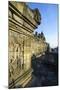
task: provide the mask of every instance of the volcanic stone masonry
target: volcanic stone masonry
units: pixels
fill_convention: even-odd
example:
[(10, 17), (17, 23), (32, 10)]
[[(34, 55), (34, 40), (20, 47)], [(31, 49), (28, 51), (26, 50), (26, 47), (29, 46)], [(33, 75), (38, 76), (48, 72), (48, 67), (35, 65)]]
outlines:
[(37, 30), (38, 25), (42, 24), (41, 23), (41, 16), (39, 10), (37, 8), (33, 10), (27, 6), (27, 4), (23, 2), (9, 1), (9, 5), (8, 20), (9, 25), (8, 36), (8, 56), (9, 72), (9, 88), (13, 88), (18, 86), (25, 87), (26, 84), (31, 80), (32, 76), (32, 71), (33, 71), (31, 67), (31, 58), (34, 53), (36, 56), (40, 54), (43, 54), (47, 49), (47, 43), (43, 40), (42, 39), (38, 40), (37, 39), (34, 35), (33, 33), (36, 28)]

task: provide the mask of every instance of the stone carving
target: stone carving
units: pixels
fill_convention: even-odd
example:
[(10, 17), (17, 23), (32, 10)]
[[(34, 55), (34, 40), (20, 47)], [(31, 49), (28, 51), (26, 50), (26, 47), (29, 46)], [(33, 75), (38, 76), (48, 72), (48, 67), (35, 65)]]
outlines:
[(34, 19), (38, 22), (36, 23), (40, 24), (41, 18), (41, 16), (39, 10), (37, 8), (33, 11), (34, 13)]
[(27, 18), (35, 20), (39, 25), (41, 21), (41, 16), (39, 11), (38, 8), (34, 9), (29, 8), (25, 3), (24, 10), (23, 9), (24, 13), (23, 11), (24, 14)]
[[(39, 10), (37, 8), (33, 10), (29, 8), (26, 4), (27, 3), (23, 4), (22, 2), (17, 3), (18, 2), (14, 2), (14, 4), (10, 2), (9, 5), (10, 16), (9, 19), (9, 60), (10, 62), (13, 55), (14, 58), (12, 59), (13, 61), (13, 63), (9, 63), (10, 67), (9, 66), (10, 71), (9, 69), (10, 77), (11, 77), (15, 79), (13, 80), (12, 81), (11, 83), (11, 78), (9, 80), (9, 88), (10, 88), (14, 87), (14, 83), (12, 86), (12, 84), (10, 84), (15, 82), (15, 87), (17, 84), (18, 83), (20, 86), (22, 82), (22, 87), (23, 87), (30, 81), (31, 77), (32, 70), (31, 65), (31, 58), (32, 54), (38, 55), (41, 51), (43, 53), (45, 48), (46, 51), (45, 42), (42, 42), (42, 40), (40, 41), (38, 41), (38, 39), (34, 37), (33, 32), (38, 26), (40, 24), (41, 20), (41, 16)], [(11, 14), (11, 10), (13, 13), (13, 17), (15, 18), (12, 18)], [(17, 81), (16, 77), (17, 79), (20, 76), (19, 80), (20, 79), (18, 82), (15, 81)], [(15, 3), (16, 4), (18, 5), (16, 7)], [(13, 69), (12, 67), (13, 65)]]

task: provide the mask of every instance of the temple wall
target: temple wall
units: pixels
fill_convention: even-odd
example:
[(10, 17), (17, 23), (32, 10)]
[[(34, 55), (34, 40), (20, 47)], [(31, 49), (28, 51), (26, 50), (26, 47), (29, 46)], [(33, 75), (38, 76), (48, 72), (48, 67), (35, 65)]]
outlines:
[[(45, 50), (46, 52), (46, 47), (47, 47), (44, 41), (43, 43), (41, 39), (39, 42), (35, 39), (35, 38), (33, 34), (33, 32), (38, 26), (38, 22), (40, 22), (38, 19), (37, 21), (33, 18), (35, 18), (34, 15), (35, 17), (34, 13), (35, 11), (28, 8), (28, 7), (25, 3), (21, 2), (15, 2), (11, 1), (13, 2), (9, 2), (9, 14), (8, 12), (9, 16), (9, 22), (8, 20), (9, 26), (8, 36), (9, 38), (8, 43), (8, 47), (9, 51), (8, 49), (9, 58), (8, 56), (9, 62), (9, 71), (11, 66), (11, 64), (13, 68), (15, 72), (14, 72), (15, 74), (10, 77), (9, 78), (9, 83), (12, 82), (12, 77), (14, 80), (19, 77), (18, 76), (22, 75), (21, 76), (28, 72), (29, 72), (26, 76), (26, 78), (24, 79), (24, 77), (22, 78), (22, 82), (21, 81), (17, 82), (21, 85), (21, 82), (22, 84), (23, 82), (22, 86), (24, 86), (26, 82), (27, 85), (27, 81), (25, 81), (25, 79), (29, 78), (28, 79), (28, 82), (31, 78), (31, 72), (32, 74), (31, 64), (31, 58), (33, 54), (37, 55), (44, 52)], [(15, 76), (14, 76), (18, 70), (17, 68), (19, 65), (19, 70), (20, 70), (18, 74)], [(36, 16), (39, 17), (37, 14), (38, 14), (37, 12)], [(10, 86), (11, 88), (11, 85)]]

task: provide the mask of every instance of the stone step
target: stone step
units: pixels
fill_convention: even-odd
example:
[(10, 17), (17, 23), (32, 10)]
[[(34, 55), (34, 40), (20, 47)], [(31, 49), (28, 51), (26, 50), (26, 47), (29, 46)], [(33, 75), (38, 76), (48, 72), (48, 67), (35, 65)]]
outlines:
[(32, 71), (31, 67), (29, 70), (28, 70), (16, 79), (15, 79), (13, 83), (12, 81), (9, 85), (9, 88), (13, 88), (18, 85), (21, 85), (23, 87), (27, 84), (30, 79), (29, 79), (31, 75)]
[(25, 87), (26, 83), (27, 85), (28, 83), (31, 79), (31, 72), (27, 75), (26, 76), (26, 77), (21, 79), (17, 84), (18, 85), (22, 85), (20, 86)]

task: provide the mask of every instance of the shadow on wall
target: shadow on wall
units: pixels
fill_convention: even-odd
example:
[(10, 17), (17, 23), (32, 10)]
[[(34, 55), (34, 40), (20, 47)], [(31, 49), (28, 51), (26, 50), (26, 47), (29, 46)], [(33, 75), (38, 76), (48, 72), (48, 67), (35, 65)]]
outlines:
[[(47, 54), (43, 55), (42, 56), (37, 58), (34, 54), (32, 55), (31, 60), (31, 66), (33, 70), (32, 76), (33, 74), (38, 80), (38, 81), (36, 85), (37, 87), (37, 84), (39, 84), (39, 80), (41, 84), (39, 85), (41, 86), (53, 86), (58, 85), (58, 53), (48, 53), (50, 52), (46, 53)], [(34, 81), (34, 83), (35, 83), (35, 82)], [(31, 83), (31, 85), (32, 85), (32, 84)], [(35, 86), (34, 85), (34, 87), (35, 87)]]

